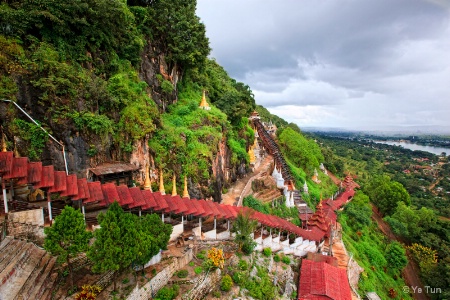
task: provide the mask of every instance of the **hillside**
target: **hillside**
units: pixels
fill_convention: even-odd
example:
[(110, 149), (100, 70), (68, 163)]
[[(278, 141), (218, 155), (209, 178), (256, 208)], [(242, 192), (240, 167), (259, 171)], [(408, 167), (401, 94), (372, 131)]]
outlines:
[[(204, 26), (195, 14), (196, 1), (115, 1), (97, 0), (93, 1), (39, 1), (3, 2), (0, 8), (1, 29), (0, 44), (0, 98), (14, 101), (65, 146), (69, 171), (82, 176), (89, 175), (88, 169), (112, 161), (131, 162), (141, 170), (136, 183), (142, 183), (146, 164), (153, 169), (164, 169), (167, 183), (174, 173), (179, 179), (187, 175), (193, 187), (192, 194), (202, 197), (214, 196), (217, 201), (223, 185), (246, 173), (248, 144), (253, 143), (253, 134), (245, 119), (256, 106), (249, 87), (233, 79), (213, 60), (207, 57), (210, 51)], [(21, 155), (53, 164), (62, 170), (64, 166), (61, 146), (51, 140), (18, 109), (9, 103), (1, 102), (0, 121), (7, 140), (7, 148), (16, 148)], [(207, 100), (213, 106), (212, 110), (198, 114), (202, 90), (206, 90)]]

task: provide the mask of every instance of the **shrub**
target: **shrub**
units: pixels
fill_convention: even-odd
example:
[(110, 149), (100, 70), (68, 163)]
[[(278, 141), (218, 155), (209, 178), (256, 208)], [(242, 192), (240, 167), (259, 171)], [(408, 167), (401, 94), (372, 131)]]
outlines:
[(290, 264), (290, 258), (287, 256), (283, 256), (282, 261), (282, 262), (286, 264)]
[(221, 297), (221, 292), (217, 290), (213, 292), (213, 297), (218, 298), (220, 299)]
[(183, 269), (181, 271), (180, 269), (177, 273), (177, 276), (180, 278), (186, 278), (188, 275), (188, 271), (184, 269)]
[(75, 299), (78, 300), (84, 300), (88, 299), (93, 300), (97, 298), (97, 296), (101, 291), (102, 290), (100, 286), (96, 285), (83, 285), (81, 291), (75, 295)]
[(189, 266), (193, 267), (195, 264), (192, 260), (190, 263), (189, 261)]
[(271, 256), (272, 255), (272, 251), (271, 248), (264, 248), (263, 251), (263, 255), (267, 257)]
[(248, 262), (245, 260), (240, 260), (238, 266), (240, 270), (244, 271), (248, 269)]
[(234, 282), (235, 283), (239, 285), (243, 282), (245, 278), (245, 274), (243, 272), (239, 272), (239, 271), (234, 273), (232, 278)]
[(221, 290), (226, 292), (230, 291), (232, 286), (233, 286), (233, 281), (231, 277), (228, 274), (224, 276), (223, 277), (221, 281), (220, 288)]
[(203, 268), (200, 266), (196, 267), (194, 270), (195, 274), (197, 274), (197, 275), (203, 272)]
[(179, 292), (179, 287), (178, 285), (174, 285), (170, 288), (166, 286), (160, 289), (156, 295), (154, 299), (157, 300), (172, 300), (176, 298)]
[(280, 261), (280, 257), (277, 253), (276, 256), (275, 254), (273, 258), (275, 262), (279, 262)]
[(197, 256), (198, 259), (200, 259), (204, 260), (205, 259), (205, 255), (201, 253), (198, 253)]

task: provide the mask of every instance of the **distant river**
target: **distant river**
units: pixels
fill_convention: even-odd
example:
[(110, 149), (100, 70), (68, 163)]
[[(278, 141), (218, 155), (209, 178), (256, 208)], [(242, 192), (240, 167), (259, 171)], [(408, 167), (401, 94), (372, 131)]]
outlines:
[(399, 141), (374, 141), (375, 143), (386, 144), (390, 145), (401, 146), (404, 148), (409, 149), (415, 151), (415, 150), (419, 150), (429, 152), (434, 154), (439, 155), (443, 152), (447, 153), (446, 154), (446, 155), (450, 155), (450, 148), (449, 148), (430, 146), (419, 145), (414, 143)]

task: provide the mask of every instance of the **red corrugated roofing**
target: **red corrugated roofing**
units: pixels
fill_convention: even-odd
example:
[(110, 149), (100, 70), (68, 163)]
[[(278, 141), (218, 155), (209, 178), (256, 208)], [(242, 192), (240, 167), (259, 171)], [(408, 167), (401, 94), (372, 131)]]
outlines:
[(156, 209), (158, 206), (152, 192), (149, 190), (143, 190), (141, 192), (146, 203), (147, 204), (143, 207), (141, 208), (144, 210), (151, 209), (158, 210)]
[(210, 207), (206, 202), (205, 200), (201, 199), (202, 200), (198, 200), (198, 205), (199, 203), (202, 207), (204, 211), (204, 213), (202, 215), (203, 217), (212, 216), (214, 215), (214, 213)]
[(89, 199), (90, 197), (89, 188), (88, 190), (87, 182), (86, 178), (82, 178), (77, 180), (78, 192), (79, 193), (75, 196), (74, 196), (72, 200), (78, 200), (85, 199)]
[(93, 182), (87, 182), (87, 184), (90, 196), (87, 200), (82, 203), (87, 203), (91, 202), (100, 201), (104, 200), (104, 198), (102, 190), (100, 181), (97, 181)]
[(54, 179), (55, 181), (54, 174), (54, 169), (53, 165), (48, 165), (50, 166), (43, 166), (42, 169), (41, 178), (39, 182), (34, 185), (35, 188), (45, 188), (52, 187), (54, 184)]
[(185, 205), (188, 209), (185, 213), (187, 215), (195, 215), (197, 214), (197, 210), (195, 205), (194, 204), (190, 199), (186, 197), (187, 198), (182, 198), (182, 202), (183, 201)]
[(209, 207), (212, 212), (214, 217), (218, 218), (222, 218), (222, 214), (221, 213), (217, 208), (212, 201), (205, 201), (205, 202)]
[(172, 199), (172, 203), (176, 203), (177, 208), (177, 213), (184, 214), (186, 214), (187, 213), (189, 209), (188, 208), (185, 204), (181, 197), (178, 195), (174, 196), (172, 196), (171, 201)]
[(119, 200), (120, 205), (128, 205), (133, 203), (133, 200), (129, 191), (128, 187), (125, 185), (120, 185), (116, 187), (116, 188), (120, 198), (120, 202)]
[(48, 192), (52, 192), (50, 193), (57, 192), (62, 192), (66, 190), (66, 175), (65, 171), (55, 171), (54, 174), (54, 185), (50, 188)]
[(128, 188), (133, 200), (133, 203), (129, 205), (129, 208), (137, 207), (140, 206), (141, 208), (146, 206), (146, 202), (140, 189), (141, 188), (136, 187)]
[(0, 152), (0, 175), (5, 176), (9, 174), (12, 168), (13, 154), (12, 150), (7, 152)]
[(177, 213), (178, 209), (178, 208), (177, 204), (172, 201), (172, 197), (173, 196), (165, 194), (167, 195), (163, 195), (162, 198), (164, 198), (168, 205), (168, 209), (167, 207), (164, 211), (167, 213)]
[(316, 262), (305, 259), (302, 262), (301, 272), (298, 289), (299, 293), (298, 299), (310, 300), (321, 299), (346, 300), (352, 299), (351, 296), (350, 288), (347, 277), (346, 270), (331, 265), (324, 262)]
[(60, 193), (60, 196), (74, 196), (78, 194), (77, 176), (74, 174), (70, 175), (67, 175), (66, 178), (66, 189), (65, 191)]
[(27, 176), (28, 162), (28, 158), (26, 157), (22, 157), (16, 158), (15, 156), (12, 161), (12, 167), (9, 173), (3, 176), (4, 179), (19, 178), (26, 178)]
[(196, 198), (190, 200), (193, 205), (195, 206), (196, 210), (197, 211), (194, 213), (192, 213), (196, 216), (204, 216), (205, 212), (204, 208), (203, 207)]
[(212, 202), (212, 203), (219, 213), (219, 214), (218, 218), (222, 218), (225, 219), (229, 216), (228, 215), (222, 208), (220, 204), (216, 202)]
[(36, 183), (40, 181), (42, 176), (42, 162), (31, 162), (29, 163), (28, 164), (27, 171), (28, 175), (27, 182), (31, 184), (32, 184)]
[(154, 192), (153, 194), (155, 201), (157, 205), (158, 206), (154, 209), (160, 211), (165, 212), (165, 210), (169, 208), (169, 206), (167, 202), (161, 194), (160, 192)]
[(115, 202), (115, 201), (121, 204), (121, 200), (120, 197), (116, 188), (117, 186), (113, 183), (106, 183), (101, 185), (102, 190), (105, 202), (111, 204)]
[(230, 210), (228, 205), (220, 204), (220, 206), (223, 212), (225, 212), (226, 216), (226, 219), (229, 219), (234, 218), (234, 215), (232, 211)]

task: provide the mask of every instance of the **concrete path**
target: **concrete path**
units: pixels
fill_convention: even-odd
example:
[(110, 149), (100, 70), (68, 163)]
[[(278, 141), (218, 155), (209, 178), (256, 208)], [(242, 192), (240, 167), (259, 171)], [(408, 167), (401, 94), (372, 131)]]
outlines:
[(267, 155), (261, 162), (257, 169), (253, 173), (248, 174), (243, 178), (238, 179), (233, 185), (229, 188), (227, 193), (222, 195), (222, 199), (221, 203), (224, 204), (232, 205), (236, 202), (241, 204), (243, 198), (249, 194), (249, 190), (251, 187), (251, 182), (262, 175), (262, 173), (266, 172), (269, 167), (271, 162), (273, 161), (273, 156)]

